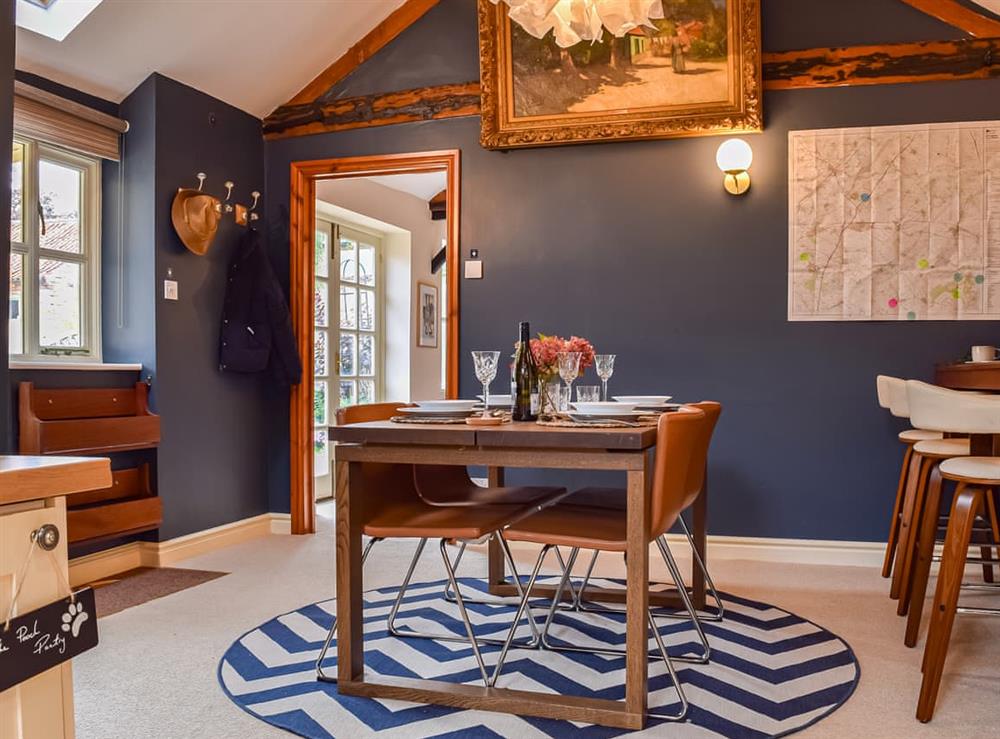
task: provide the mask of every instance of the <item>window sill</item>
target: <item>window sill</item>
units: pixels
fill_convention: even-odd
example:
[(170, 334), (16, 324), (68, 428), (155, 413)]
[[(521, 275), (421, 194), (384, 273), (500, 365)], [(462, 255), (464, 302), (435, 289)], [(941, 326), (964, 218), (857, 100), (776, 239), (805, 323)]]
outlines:
[(8, 363), (10, 370), (46, 370), (79, 371), (141, 371), (142, 365), (138, 363), (108, 363), (98, 362), (70, 361), (18, 360), (12, 360)]

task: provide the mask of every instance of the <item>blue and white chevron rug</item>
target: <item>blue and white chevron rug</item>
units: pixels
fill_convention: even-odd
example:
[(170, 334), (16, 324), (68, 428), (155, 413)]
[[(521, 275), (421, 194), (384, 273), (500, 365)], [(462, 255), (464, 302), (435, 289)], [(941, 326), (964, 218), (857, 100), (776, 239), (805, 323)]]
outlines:
[[(691, 705), (685, 724), (650, 721), (644, 733), (653, 736), (700, 737), (776, 737), (800, 730), (831, 714), (850, 697), (859, 680), (859, 665), (849, 644), (821, 627), (771, 605), (725, 595), (726, 620), (703, 623), (713, 652), (710, 665), (675, 663)], [(303, 737), (340, 739), (381, 735), (399, 737), (613, 737), (628, 732), (584, 724), (338, 695), (336, 685), (316, 681), (313, 666), (335, 613), (333, 599), (281, 615), (242, 636), (225, 652), (217, 673), (224, 691), (241, 708), (263, 721)], [(479, 672), (469, 646), (459, 643), (389, 637), (385, 621), (397, 591), (395, 587), (367, 592), (365, 602), (365, 674), (419, 677), (481, 685)], [(624, 699), (624, 658), (588, 653), (512, 650), (497, 686), (612, 699)], [(411, 585), (397, 620), (397, 627), (465, 635), (456, 606), (442, 598), (443, 581)], [(555, 639), (582, 646), (624, 645), (624, 618), (619, 616), (560, 611), (549, 634)], [(478, 636), (504, 636), (515, 609), (507, 600), (496, 604), (467, 606)], [(659, 618), (660, 631), (672, 656), (694, 652), (700, 647), (689, 621)], [(660, 659), (651, 659), (649, 668), (650, 710), (675, 708), (676, 697)], [(464, 594), (484, 588), (482, 580), (462, 579)], [(488, 668), (492, 669), (498, 647), (483, 648)], [(335, 675), (335, 649), (331, 649), (323, 666)], [(535, 616), (542, 621), (546, 602), (538, 600)], [(622, 585), (594, 579), (595, 586)], [(528, 634), (525, 619), (517, 635)]]

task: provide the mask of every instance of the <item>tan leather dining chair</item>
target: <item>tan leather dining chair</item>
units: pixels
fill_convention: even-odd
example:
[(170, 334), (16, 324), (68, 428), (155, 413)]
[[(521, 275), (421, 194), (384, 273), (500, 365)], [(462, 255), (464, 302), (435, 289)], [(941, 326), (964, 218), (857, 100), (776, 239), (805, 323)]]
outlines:
[[(666, 541), (662, 537), (675, 523), (689, 498), (689, 481), (692, 465), (696, 463), (699, 440), (703, 439), (711, 422), (705, 411), (691, 406), (685, 406), (675, 412), (664, 414), (659, 418), (651, 495), (650, 526), (645, 538), (650, 543), (656, 542), (671, 574), (672, 579), (702, 642), (704, 655), (696, 661), (706, 661), (709, 655), (708, 645)], [(572, 498), (567, 498), (511, 525), (501, 534), (506, 541), (528, 542), (543, 545), (514, 622), (519, 620), (546, 556), (552, 549), (562, 546), (570, 548), (571, 552), (551, 604), (542, 632), (544, 647), (555, 648), (545, 638), (566, 588), (579, 549), (624, 553), (627, 548), (627, 525), (624, 513), (574, 503)], [(646, 613), (660, 654), (682, 705), (676, 714), (649, 714), (662, 719), (679, 720), (686, 715), (688, 704), (673, 665), (674, 658), (669, 656), (658, 629), (652, 608)], [(622, 654), (621, 650), (558, 646), (562, 650)], [(501, 651), (497, 670), (502, 668), (511, 641), (508, 634), (508, 642)]]
[[(445, 546), (451, 540), (465, 542), (491, 538), (510, 522), (550, 504), (566, 494), (565, 488), (525, 486), (482, 488), (472, 483), (465, 468), (457, 466), (390, 465), (365, 464), (365, 477), (373, 489), (378, 489), (377, 503), (378, 511), (362, 530), (369, 539), (362, 552), (362, 568), (366, 562), (374, 545), (388, 538), (418, 538), (418, 544), (389, 617), (389, 632), (396, 636), (450, 640), (457, 640), (453, 635), (398, 630), (393, 625), (397, 612), (428, 538), (441, 538), (441, 555), (444, 560), (449, 586), (453, 591), (458, 585), (454, 574), (459, 562), (452, 563)], [(407, 403), (388, 403), (352, 406), (338, 409), (336, 416), (338, 425), (389, 420)], [(465, 600), (456, 591), (453, 600), (457, 603), (485, 681), (487, 677), (478, 643), (502, 643), (494, 639), (474, 639), (465, 610)], [(323, 664), (336, 632), (337, 621), (335, 617), (316, 663), (317, 679), (335, 683), (337, 679), (324, 673)], [(513, 575), (513, 582), (520, 592), (520, 582), (507, 546), (501, 541), (505, 557)], [(529, 619), (529, 625), (535, 634), (534, 622)], [(537, 644), (537, 635), (528, 644)]]
[[(949, 516), (922, 667), (923, 676), (916, 716), (922, 722), (929, 721), (933, 715), (953, 625), (956, 613), (968, 612), (980, 615), (1000, 615), (1000, 609), (979, 607), (965, 608), (958, 605), (967, 562), (976, 560), (968, 557), (976, 520), (987, 511), (995, 523), (994, 495), (1000, 486), (1000, 457), (968, 456), (949, 459), (939, 463), (939, 479), (932, 485), (921, 535), (921, 543), (916, 574), (914, 610), (920, 609), (933, 553), (934, 533), (937, 529), (941, 484), (946, 479), (957, 484)], [(954, 433), (1000, 435), (1000, 397), (963, 393), (912, 380), (906, 383), (912, 420), (919, 427)], [(997, 532), (994, 522), (991, 532), (996, 542)]]
[[(687, 493), (682, 510), (688, 510), (704, 490), (707, 472), (708, 453), (714, 431), (722, 411), (722, 405), (714, 401), (703, 401), (687, 405), (705, 411), (707, 419), (697, 443), (687, 482)], [(624, 488), (596, 487), (586, 487), (573, 492), (569, 501), (576, 504), (621, 511), (625, 510), (626, 492)], [(705, 579), (708, 591), (712, 594), (716, 604), (716, 614), (699, 614), (700, 620), (719, 621), (724, 619), (725, 611), (723, 602), (693, 539), (691, 532), (682, 514), (677, 521), (686, 537), (691, 548), (693, 560)], [(580, 586), (573, 594), (573, 607), (578, 610), (591, 611), (609, 611), (610, 609), (588, 607), (585, 601), (586, 590), (600, 552), (594, 550)], [(667, 616), (674, 616), (677, 614), (657, 614)]]

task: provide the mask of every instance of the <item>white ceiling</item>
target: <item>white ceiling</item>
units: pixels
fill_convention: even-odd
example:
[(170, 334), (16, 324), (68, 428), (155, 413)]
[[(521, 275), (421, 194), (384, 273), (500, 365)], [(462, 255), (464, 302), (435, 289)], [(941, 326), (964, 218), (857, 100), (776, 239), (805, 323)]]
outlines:
[(285, 102), (404, 2), (401, 0), (141, 0), (104, 0), (62, 43), (18, 27), (16, 43), (16, 67), (94, 95), (119, 102), (153, 72), (158, 72), (209, 94), (261, 118)]
[(986, 9), (995, 14), (1000, 15), (1000, 0), (972, 0)]
[(371, 176), (364, 178), (369, 181), (389, 188), (413, 195), (425, 201), (429, 200), (446, 188), (447, 182), (445, 171), (426, 173)]

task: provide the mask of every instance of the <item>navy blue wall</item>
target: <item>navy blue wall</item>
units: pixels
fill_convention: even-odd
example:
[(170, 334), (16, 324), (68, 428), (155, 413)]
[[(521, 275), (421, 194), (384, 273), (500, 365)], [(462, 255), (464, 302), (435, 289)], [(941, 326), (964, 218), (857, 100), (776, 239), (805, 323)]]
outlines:
[[(273, 387), (265, 377), (222, 374), (218, 368), (218, 339), (228, 267), (245, 228), (236, 225), (230, 215), (224, 218), (206, 256), (194, 256), (179, 240), (170, 221), (170, 207), (177, 188), (197, 186), (196, 172), (207, 172), (206, 191), (224, 196), (223, 181), (234, 180), (233, 202), (249, 203), (251, 190), (264, 191), (263, 143), (260, 120), (205, 94), (160, 75), (155, 75), (156, 156), (154, 205), (155, 283), (150, 286), (156, 302), (156, 360), (154, 386), (156, 408), (162, 419), (162, 441), (158, 451), (159, 485), (165, 504), (161, 540), (267, 512), (265, 440), (269, 424), (264, 412), (266, 394), (287, 395), (287, 388)], [(162, 299), (162, 284), (170, 268), (179, 284), (180, 299), (175, 302)]]
[[(616, 393), (669, 392), (684, 400), (717, 399), (726, 405), (712, 452), (710, 526), (715, 534), (857, 540), (884, 539), (901, 456), (894, 423), (875, 404), (874, 376), (879, 372), (930, 379), (934, 363), (961, 356), (971, 344), (1000, 342), (1000, 326), (993, 322), (845, 323), (790, 323), (786, 321), (787, 134), (796, 129), (1000, 118), (1000, 80), (766, 93), (766, 133), (748, 138), (754, 148), (753, 187), (744, 198), (725, 195), (713, 158), (720, 139), (704, 138), (493, 152), (478, 145), (479, 118), (418, 123), (267, 142), (267, 209), (274, 259), (287, 280), (288, 164), (294, 160), (456, 148), (462, 151), (462, 248), (479, 248), (487, 278), (461, 282), (461, 390), (467, 397), (477, 389), (466, 347), (510, 347), (519, 320), (531, 320), (533, 330), (588, 336), (599, 349), (620, 356), (610, 388)], [(766, 49), (953, 37), (956, 32), (893, 0), (839, 2), (770, 0), (763, 5)], [(445, 0), (343, 85), (355, 94), (415, 86), (414, 70), (427, 58), (435, 82), (465, 82), (475, 65), (475, 21), (464, 0)], [(287, 468), (272, 466), (271, 509), (287, 510)], [(275, 461), (287, 466), (287, 436), (275, 437), (270, 452)], [(402, 65), (394, 47), (425, 49)], [(276, 408), (272, 423), (284, 432), (288, 409)], [(450, 65), (456, 76), (444, 80), (439, 70)]]

